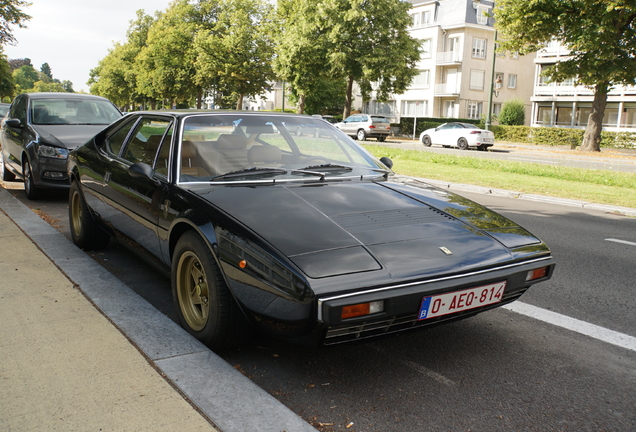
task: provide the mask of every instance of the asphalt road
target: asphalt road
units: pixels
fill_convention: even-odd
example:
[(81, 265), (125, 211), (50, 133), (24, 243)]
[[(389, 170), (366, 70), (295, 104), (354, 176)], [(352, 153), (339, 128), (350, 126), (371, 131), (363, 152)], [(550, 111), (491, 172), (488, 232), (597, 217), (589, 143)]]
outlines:
[[(223, 353), (226, 360), (291, 409), (323, 431), (636, 431), (636, 352), (500, 308), (463, 321), (368, 343), (317, 349), (309, 349), (256, 335), (243, 347)], [(557, 260), (557, 269), (553, 280), (534, 286), (520, 301), (636, 337), (636, 282), (636, 218), (522, 200), (464, 193), (464, 195), (505, 214), (548, 242)], [(167, 315), (174, 318), (169, 281), (113, 241), (106, 250), (93, 254), (94, 258)], [(65, 193), (37, 202), (29, 202), (19, 188), (12, 193), (68, 236), (67, 204)]]

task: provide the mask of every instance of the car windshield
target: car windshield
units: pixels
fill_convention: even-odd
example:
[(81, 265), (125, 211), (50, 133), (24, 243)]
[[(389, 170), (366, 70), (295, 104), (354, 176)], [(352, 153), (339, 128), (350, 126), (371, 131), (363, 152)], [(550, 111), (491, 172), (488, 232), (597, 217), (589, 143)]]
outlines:
[(463, 128), (470, 129), (479, 129), (476, 125), (465, 123), (459, 123)]
[(122, 116), (119, 112), (109, 101), (94, 99), (61, 99), (40, 99), (32, 100), (31, 105), (31, 114), (32, 124), (39, 125), (108, 125)]
[(307, 178), (312, 179), (339, 176), (359, 177), (370, 176), (379, 176), (389, 172), (385, 166), (348, 137), (322, 119), (302, 116), (223, 114), (200, 114), (185, 118), (181, 134), (181, 165), (179, 182), (251, 181), (276, 177), (276, 181)]

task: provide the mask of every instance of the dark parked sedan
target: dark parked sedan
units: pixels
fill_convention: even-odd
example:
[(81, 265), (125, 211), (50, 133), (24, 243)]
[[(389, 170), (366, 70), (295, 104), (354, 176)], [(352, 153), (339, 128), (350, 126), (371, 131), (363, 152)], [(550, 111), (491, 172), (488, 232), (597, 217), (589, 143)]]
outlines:
[[(174, 301), (181, 326), (215, 350), (242, 341), (253, 327), (289, 340), (319, 344), (332, 344), (384, 335), (469, 316), (516, 300), (533, 284), (550, 278), (555, 265), (549, 249), (543, 242), (513, 222), (469, 200), (411, 178), (394, 175), (390, 159), (377, 160), (340, 131), (319, 118), (270, 113), (177, 111), (132, 113), (114, 123), (84, 145), (71, 152), (68, 167), (71, 184), (69, 215), (73, 241), (82, 248), (104, 247), (111, 235), (171, 276)], [(296, 127), (308, 124), (320, 130), (320, 134), (296, 136)]]
[(9, 112), (2, 122), (0, 137), (0, 176), (5, 181), (12, 181), (18, 177), (24, 180), (26, 196), (30, 199), (36, 199), (40, 197), (44, 188), (69, 188), (70, 184), (66, 172), (68, 152), (89, 139), (106, 126), (121, 117), (119, 110), (107, 99), (91, 95), (68, 93), (28, 93), (17, 96), (11, 105)]

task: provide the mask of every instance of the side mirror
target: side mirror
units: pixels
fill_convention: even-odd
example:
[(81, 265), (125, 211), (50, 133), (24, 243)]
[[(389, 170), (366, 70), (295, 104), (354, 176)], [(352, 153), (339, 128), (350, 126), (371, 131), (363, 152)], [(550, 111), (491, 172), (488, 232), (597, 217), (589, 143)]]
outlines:
[(393, 163), (391, 159), (387, 157), (382, 157), (380, 160), (382, 163), (390, 169), (392, 169)]
[(13, 128), (19, 128), (23, 127), (21, 122), (20, 119), (14, 118), (12, 119), (7, 119), (5, 122), (6, 125)]
[(147, 179), (153, 182), (154, 184), (159, 185), (159, 182), (152, 177), (154, 172), (152, 168), (148, 165), (144, 163), (134, 163), (129, 167), (128, 172), (131, 177), (135, 179)]

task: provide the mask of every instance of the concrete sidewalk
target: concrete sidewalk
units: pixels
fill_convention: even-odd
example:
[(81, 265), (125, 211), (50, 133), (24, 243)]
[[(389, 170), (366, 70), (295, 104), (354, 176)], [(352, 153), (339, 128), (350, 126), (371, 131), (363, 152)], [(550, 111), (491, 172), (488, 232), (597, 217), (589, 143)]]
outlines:
[(2, 250), (0, 257), (0, 313), (2, 324), (0, 328), (0, 377), (2, 384), (0, 392), (0, 431), (52, 430), (71, 431), (107, 430), (148, 431), (216, 431), (212, 424), (194, 409), (149, 363), (141, 354), (84, 296), (4, 213), (0, 213), (0, 242)]
[(176, 324), (155, 309), (0, 186), (0, 395), (0, 431), (214, 431), (233, 432), (262, 431), (280, 432), (315, 431), (311, 426), (193, 338)]

